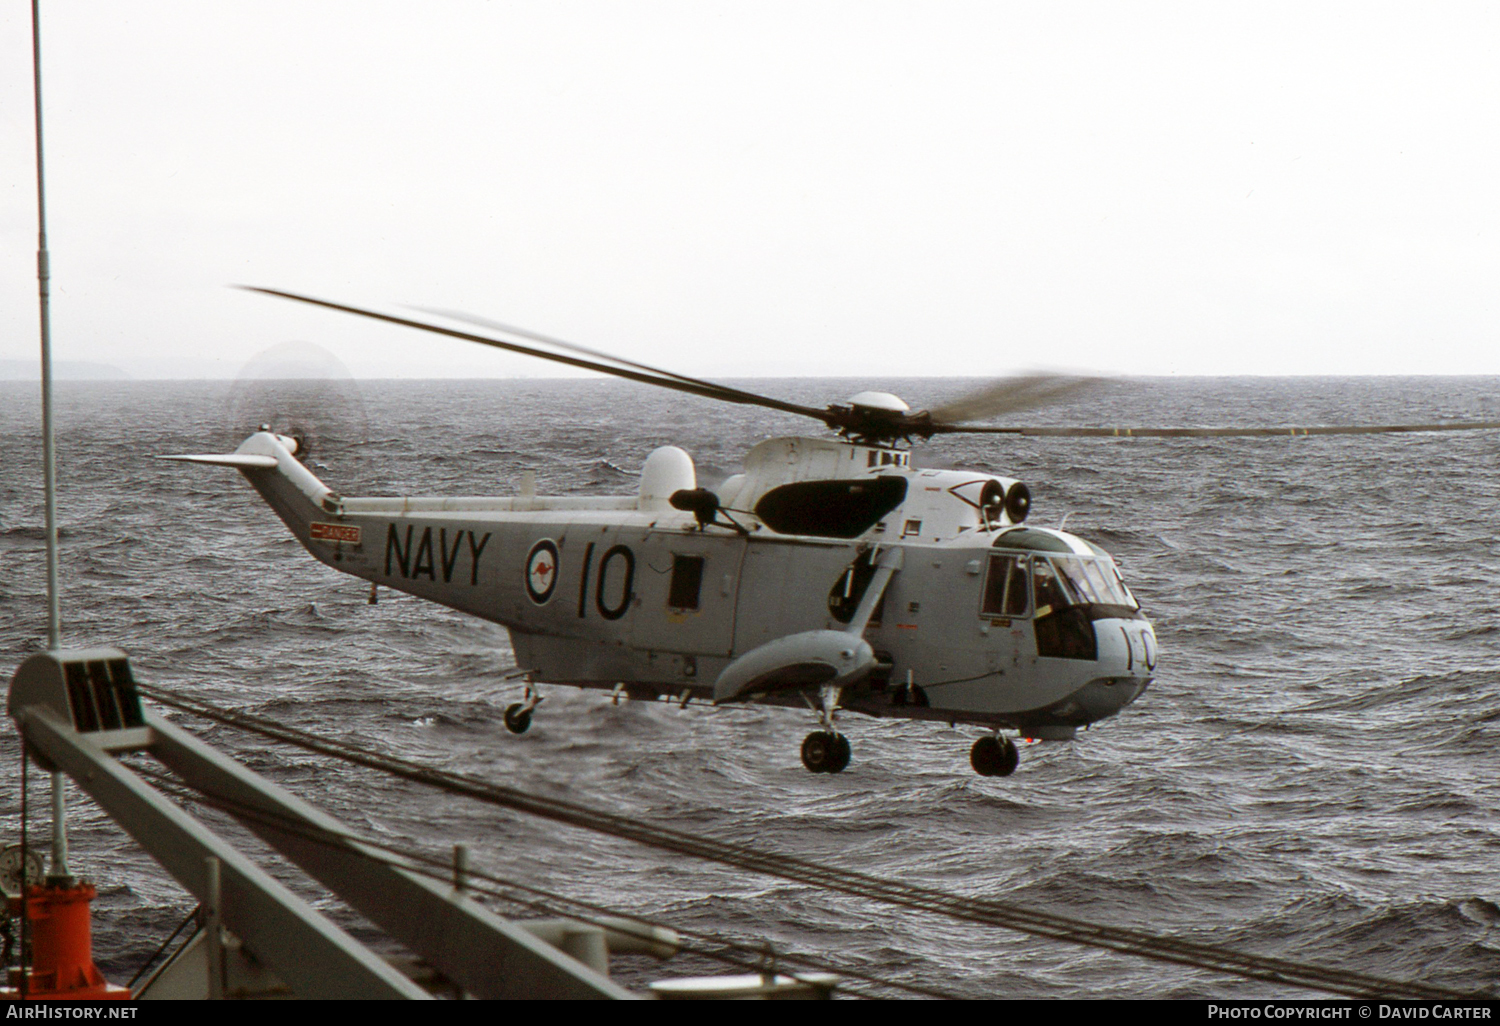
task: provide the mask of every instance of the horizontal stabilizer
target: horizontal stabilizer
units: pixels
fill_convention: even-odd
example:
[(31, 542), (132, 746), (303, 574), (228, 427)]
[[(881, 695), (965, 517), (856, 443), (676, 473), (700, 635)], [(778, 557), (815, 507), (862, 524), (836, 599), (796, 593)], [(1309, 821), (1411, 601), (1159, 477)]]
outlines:
[(278, 467), (278, 461), (274, 456), (243, 453), (232, 453), (230, 454), (195, 454), (158, 456), (159, 459), (244, 468), (258, 468), (270, 469)]
[[(244, 472), (251, 470), (276, 470), (277, 474), (255, 475), (250, 478), (254, 487), (271, 501), (270, 492), (282, 491), (281, 484), (288, 485), (315, 506), (316, 510), (304, 511), (308, 519), (326, 512), (340, 513), (341, 499), (300, 462), (294, 454), (300, 449), (296, 439), (261, 430), (247, 438), (233, 454), (190, 454), (163, 456), (158, 458), (176, 461), (233, 467)], [(285, 520), (284, 507), (273, 502)]]

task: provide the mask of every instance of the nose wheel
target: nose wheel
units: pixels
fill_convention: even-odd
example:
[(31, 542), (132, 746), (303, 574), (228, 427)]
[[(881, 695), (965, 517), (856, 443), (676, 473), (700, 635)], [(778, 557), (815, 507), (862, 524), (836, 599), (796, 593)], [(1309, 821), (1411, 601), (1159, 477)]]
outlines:
[(992, 735), (978, 739), (971, 749), (971, 764), (976, 773), (982, 776), (998, 776), (1003, 777), (1011, 775), (1019, 765), (1019, 753), (1014, 743), (1008, 738)]
[(848, 766), (851, 755), (850, 745), (846, 737), (833, 731), (817, 731), (808, 735), (802, 744), (801, 755), (805, 767), (812, 772), (838, 773)]

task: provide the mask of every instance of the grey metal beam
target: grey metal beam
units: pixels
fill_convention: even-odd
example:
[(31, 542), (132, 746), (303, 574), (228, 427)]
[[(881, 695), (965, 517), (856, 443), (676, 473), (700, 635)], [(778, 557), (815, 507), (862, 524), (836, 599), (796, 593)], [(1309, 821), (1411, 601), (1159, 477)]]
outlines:
[(193, 788), (223, 799), (244, 825), (466, 991), (481, 998), (600, 998), (627, 999), (637, 997), (605, 976), (453, 890), (449, 885), (389, 864), (387, 854), (358, 842), (343, 823), (253, 772), (148, 709), (144, 717), (157, 736), (149, 751)]
[(863, 636), (877, 604), (883, 596), (887, 586), (895, 572), (902, 569), (904, 550), (901, 546), (886, 549), (880, 556), (875, 573), (867, 584), (862, 598), (846, 629), (847, 633), (857, 638)]
[(11, 709), (29, 744), (74, 780), (172, 876), (201, 902), (207, 896), (207, 856), (220, 859), (224, 924), (301, 997), (337, 999), (403, 998), (428, 999), (429, 995), (264, 872), (233, 847), (177, 807), (94, 742), (65, 725), (54, 710), (39, 705)]

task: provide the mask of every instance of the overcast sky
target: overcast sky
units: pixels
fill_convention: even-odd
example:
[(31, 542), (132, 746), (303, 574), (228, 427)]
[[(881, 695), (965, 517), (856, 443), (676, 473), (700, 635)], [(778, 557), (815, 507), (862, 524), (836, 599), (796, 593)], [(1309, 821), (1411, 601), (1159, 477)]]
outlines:
[[(1496, 298), (1500, 250), (1500, 4), (1168, 3), (593, 2), (43, 1), (43, 41), (56, 359), (110, 362), (139, 377), (232, 377), (262, 349), (300, 339), (327, 347), (359, 377), (556, 375), (548, 365), (226, 288), (241, 281), (395, 309), (404, 304), (460, 308), (700, 375), (994, 375), (1039, 365), (1131, 373), (1500, 373)], [(36, 338), (29, 3), (3, 0), (0, 28), (0, 359), (34, 359)]]

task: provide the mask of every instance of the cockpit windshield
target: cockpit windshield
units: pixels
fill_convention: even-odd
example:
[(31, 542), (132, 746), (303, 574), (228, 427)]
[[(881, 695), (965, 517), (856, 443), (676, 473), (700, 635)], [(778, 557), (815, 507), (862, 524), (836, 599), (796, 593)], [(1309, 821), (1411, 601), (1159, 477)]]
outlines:
[(1025, 616), (1031, 610), (1026, 591), (1028, 563), (1036, 617), (1041, 617), (1070, 606), (1086, 605), (1123, 607), (1132, 611), (1139, 610), (1139, 605), (1123, 581), (1113, 561), (1107, 555), (1089, 556), (1033, 553), (1029, 555), (991, 554), (981, 613), (987, 616)]
[(1049, 555), (1034, 557), (1034, 578), (1038, 587), (1038, 605), (1041, 606), (1040, 591), (1042, 578), (1046, 573), (1041, 564), (1050, 563), (1059, 584), (1073, 602), (1123, 606), (1135, 611), (1140, 607), (1125, 585), (1112, 561), (1107, 558), (1076, 556)]

